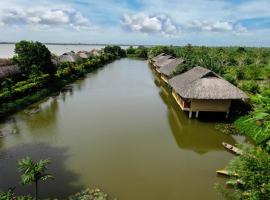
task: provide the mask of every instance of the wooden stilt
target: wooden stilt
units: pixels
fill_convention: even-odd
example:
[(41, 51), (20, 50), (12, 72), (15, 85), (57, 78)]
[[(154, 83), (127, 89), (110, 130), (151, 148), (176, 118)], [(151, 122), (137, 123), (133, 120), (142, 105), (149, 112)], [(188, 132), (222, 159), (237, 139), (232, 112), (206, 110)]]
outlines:
[(229, 109), (226, 113), (225, 119), (226, 117), (226, 120), (229, 116)]
[(196, 113), (195, 117), (198, 118), (199, 114), (199, 111), (196, 111)]
[(190, 109), (189, 114), (189, 118), (192, 118), (192, 111)]

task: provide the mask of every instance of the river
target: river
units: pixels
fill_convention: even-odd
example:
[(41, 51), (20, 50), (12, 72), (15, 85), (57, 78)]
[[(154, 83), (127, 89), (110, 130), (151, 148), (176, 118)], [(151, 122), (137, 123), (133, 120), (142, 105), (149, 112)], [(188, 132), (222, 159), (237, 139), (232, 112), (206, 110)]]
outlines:
[(216, 175), (215, 171), (224, 167), (233, 156), (222, 147), (221, 142), (225, 141), (232, 144), (243, 141), (245, 137), (225, 135), (214, 129), (215, 121), (205, 115), (201, 114), (199, 119), (188, 119), (187, 114), (181, 111), (170, 94), (169, 90), (151, 68), (146, 61), (125, 58), (114, 62), (88, 75), (85, 79), (77, 81), (71, 85), (72, 89), (64, 91), (37, 104), (41, 108), (40, 112), (30, 115), (22, 111), (17, 113), (1, 123), (0, 128), (14, 128), (17, 132), (4, 138), (0, 138), (0, 189), (6, 189), (14, 185), (18, 193), (32, 192), (33, 186), (22, 186), (18, 183), (19, 177), (16, 167), (17, 160), (27, 155), (35, 159), (46, 158), (51, 158), (52, 163), (49, 167), (49, 171), (54, 175), (55, 180), (40, 184), (40, 192), (42, 197), (65, 197), (86, 187), (99, 187), (111, 196), (121, 200), (177, 200), (181, 199), (190, 200), (196, 200), (200, 199), (215, 200), (218, 196), (214, 188), (215, 181), (223, 183), (225, 179)]

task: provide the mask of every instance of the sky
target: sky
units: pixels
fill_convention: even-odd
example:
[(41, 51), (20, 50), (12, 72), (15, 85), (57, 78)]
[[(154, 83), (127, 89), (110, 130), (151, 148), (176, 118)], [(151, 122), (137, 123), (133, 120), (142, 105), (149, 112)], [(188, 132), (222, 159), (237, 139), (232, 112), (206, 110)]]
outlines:
[(188, 43), (195, 45), (222, 46), (233, 46), (237, 45), (246, 46), (270, 46), (270, 0), (44, 0), (0, 0), (0, 41), (4, 41), (15, 42), (21, 40), (28, 40), (57, 43), (123, 44), (164, 45), (184, 45)]

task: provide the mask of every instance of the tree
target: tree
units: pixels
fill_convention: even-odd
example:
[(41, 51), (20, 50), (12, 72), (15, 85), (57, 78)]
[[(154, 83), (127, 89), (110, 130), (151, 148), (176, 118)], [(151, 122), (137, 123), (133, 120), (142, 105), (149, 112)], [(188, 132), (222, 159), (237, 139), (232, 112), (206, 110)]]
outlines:
[(51, 60), (51, 54), (47, 47), (41, 43), (39, 42), (19, 41), (21, 42), (16, 43), (15, 48), (15, 55), (13, 58), (14, 62), (20, 67), (21, 72), (27, 74), (25, 75), (29, 75), (33, 73), (36, 73), (37, 69), (43, 73), (50, 74), (54, 74), (56, 70), (56, 68), (53, 64)]
[(242, 146), (243, 154), (234, 158), (227, 167), (227, 170), (233, 174), (237, 174), (237, 176), (234, 175), (230, 176), (230, 183), (233, 183), (234, 192), (232, 193), (219, 185), (218, 190), (228, 199), (254, 200), (258, 200), (269, 199), (270, 195), (270, 157), (268, 153), (260, 148), (256, 147)]
[(40, 160), (36, 162), (35, 162), (29, 157), (28, 157), (21, 159), (18, 163), (18, 168), (21, 173), (22, 171), (21, 180), (21, 181), (23, 185), (35, 183), (35, 199), (37, 200), (38, 198), (38, 183), (40, 180), (45, 181), (49, 179), (52, 179), (53, 177), (52, 175), (45, 173), (47, 169), (47, 165), (50, 163), (50, 159)]

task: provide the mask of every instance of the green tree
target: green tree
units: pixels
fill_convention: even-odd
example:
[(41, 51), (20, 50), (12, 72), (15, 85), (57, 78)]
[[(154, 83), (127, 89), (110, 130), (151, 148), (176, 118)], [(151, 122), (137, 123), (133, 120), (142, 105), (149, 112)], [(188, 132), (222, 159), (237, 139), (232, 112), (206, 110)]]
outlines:
[(21, 181), (23, 185), (35, 183), (35, 199), (37, 200), (38, 198), (38, 183), (40, 180), (45, 181), (49, 179), (51, 179), (54, 177), (51, 175), (46, 173), (47, 167), (47, 166), (50, 162), (50, 159), (40, 160), (36, 162), (35, 162), (29, 157), (28, 157), (21, 159), (18, 163), (18, 168), (21, 173), (22, 171), (21, 180)]
[(27, 75), (28, 75), (32, 73), (36, 73), (37, 69), (43, 73), (50, 74), (52, 74), (51, 75), (55, 73), (56, 69), (51, 60), (51, 54), (47, 47), (41, 43), (39, 42), (19, 41), (21, 42), (16, 43), (15, 48), (15, 55), (13, 58), (14, 62), (19, 66), (21, 71)]
[(233, 194), (232, 192), (227, 190), (222, 186), (218, 184), (217, 188), (226, 199), (245, 200), (263, 200), (269, 199), (270, 195), (270, 157), (268, 153), (260, 148), (256, 147), (242, 146), (243, 154), (232, 159), (227, 167), (227, 171), (237, 174), (237, 176), (230, 176), (230, 183), (233, 183), (234, 190)]

